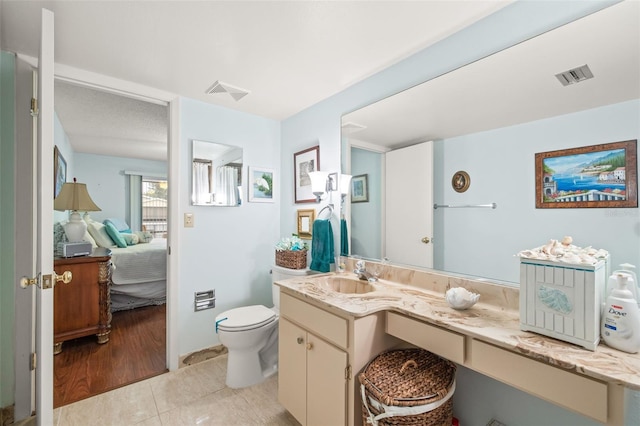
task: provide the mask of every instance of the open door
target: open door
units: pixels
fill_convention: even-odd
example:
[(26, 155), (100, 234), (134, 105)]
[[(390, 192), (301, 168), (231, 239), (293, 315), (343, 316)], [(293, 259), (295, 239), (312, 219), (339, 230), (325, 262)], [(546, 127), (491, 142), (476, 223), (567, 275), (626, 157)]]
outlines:
[(38, 98), (39, 110), (38, 119), (37, 176), (36, 183), (37, 223), (37, 243), (36, 272), (41, 274), (40, 286), (36, 287), (36, 352), (37, 356), (36, 373), (36, 413), (38, 425), (49, 425), (53, 423), (53, 286), (56, 281), (53, 265), (53, 187), (54, 115), (54, 13), (43, 8), (42, 15), (39, 62), (38, 63)]
[[(31, 158), (24, 160), (18, 159), (19, 163), (31, 162), (27, 169), (34, 174), (34, 180), (21, 196), (31, 200), (31, 216), (22, 211), (28, 218), (17, 224), (18, 228), (31, 224), (32, 233), (25, 237), (31, 241), (21, 241), (21, 249), (31, 253), (32, 267), (20, 281), (21, 291), (29, 296), (15, 299), (21, 304), (16, 309), (24, 308), (30, 310), (29, 302), (35, 288), (35, 327), (28, 327), (27, 333), (17, 326), (18, 352), (24, 345), (20, 339), (29, 340), (26, 346), (35, 344), (35, 356), (29, 357), (31, 366), (35, 366), (35, 390), (31, 385), (30, 373), (21, 370), (16, 372), (16, 380), (22, 388), (26, 387), (31, 389), (31, 395), (35, 395), (35, 410), (38, 425), (53, 425), (53, 286), (57, 278), (53, 269), (53, 169), (54, 125), (54, 14), (43, 8), (42, 14), (40, 45), (37, 74), (37, 96), (34, 92), (31, 114), (37, 117), (37, 142), (33, 148)], [(33, 136), (36, 130), (24, 132), (24, 118), (18, 118), (19, 134), (24, 137), (17, 142), (22, 145), (31, 143), (26, 134)], [(22, 108), (15, 112), (18, 117), (30, 112)], [(20, 410), (24, 411), (24, 401), (20, 400)], [(24, 336), (33, 332), (34, 338)], [(25, 93), (17, 93), (22, 97)]]
[(433, 142), (429, 141), (385, 153), (386, 179), (385, 199), (386, 211), (386, 245), (385, 256), (392, 261), (427, 268), (433, 268), (433, 245), (431, 241), (433, 234)]

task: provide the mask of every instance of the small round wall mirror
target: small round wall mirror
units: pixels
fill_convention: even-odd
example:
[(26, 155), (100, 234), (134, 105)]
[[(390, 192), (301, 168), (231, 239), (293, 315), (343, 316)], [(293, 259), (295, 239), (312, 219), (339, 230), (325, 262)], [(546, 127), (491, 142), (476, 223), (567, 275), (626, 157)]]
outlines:
[(452, 186), (455, 191), (459, 193), (465, 192), (469, 188), (470, 184), (470, 178), (468, 173), (464, 171), (458, 171), (453, 175), (452, 180)]

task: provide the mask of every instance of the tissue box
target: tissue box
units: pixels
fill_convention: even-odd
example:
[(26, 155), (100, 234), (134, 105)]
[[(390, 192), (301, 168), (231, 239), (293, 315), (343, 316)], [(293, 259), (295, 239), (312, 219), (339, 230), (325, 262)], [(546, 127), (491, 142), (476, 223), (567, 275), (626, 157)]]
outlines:
[(531, 259), (521, 258), (520, 269), (520, 330), (531, 331), (578, 345), (593, 351), (598, 345), (600, 338), (600, 328), (601, 306), (605, 296), (608, 262), (608, 258), (591, 265), (578, 265)]
[(275, 261), (277, 266), (285, 267), (291, 269), (305, 269), (307, 266), (307, 250), (275, 250)]

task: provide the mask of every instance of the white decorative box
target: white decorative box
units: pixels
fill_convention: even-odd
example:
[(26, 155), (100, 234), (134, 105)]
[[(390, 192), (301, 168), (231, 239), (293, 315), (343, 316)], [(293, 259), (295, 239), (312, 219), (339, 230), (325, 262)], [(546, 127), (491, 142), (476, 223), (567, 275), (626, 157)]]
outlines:
[(521, 258), (520, 271), (520, 330), (531, 331), (578, 345), (593, 351), (598, 345), (600, 338), (601, 305), (604, 300), (608, 270), (608, 258), (591, 265), (578, 265), (534, 259)]

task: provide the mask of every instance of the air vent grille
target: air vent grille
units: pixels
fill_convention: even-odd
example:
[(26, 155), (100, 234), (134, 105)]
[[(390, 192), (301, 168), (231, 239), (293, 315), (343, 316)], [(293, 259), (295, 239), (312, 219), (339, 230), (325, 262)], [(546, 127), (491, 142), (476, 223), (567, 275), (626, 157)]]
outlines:
[(221, 81), (215, 81), (212, 86), (208, 89), (206, 91), (207, 94), (222, 94), (227, 93), (231, 96), (237, 101), (238, 101), (251, 92), (249, 91), (229, 84)]
[(567, 86), (573, 84), (581, 82), (585, 80), (593, 78), (594, 76), (587, 64), (583, 65), (583, 66), (576, 68), (557, 74), (556, 73), (556, 78), (561, 82), (563, 86)]
[(362, 125), (352, 122), (346, 122), (341, 126), (343, 133), (347, 134), (351, 134), (361, 130), (366, 129), (366, 126)]

